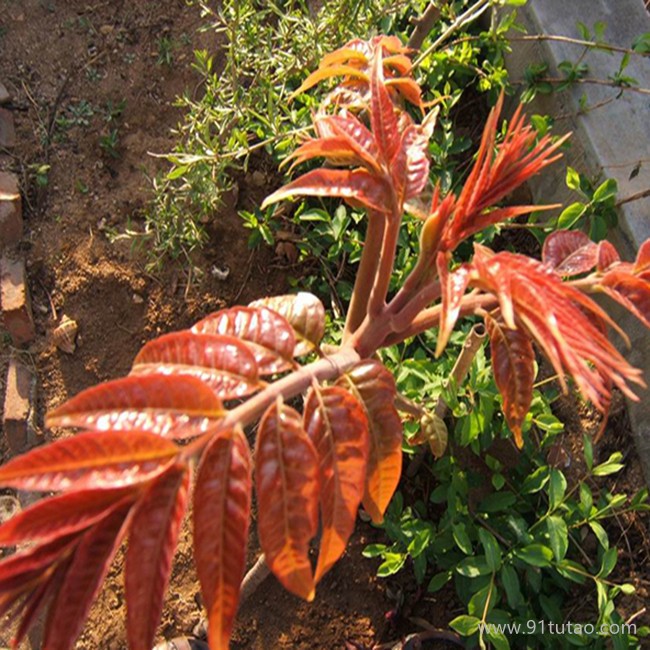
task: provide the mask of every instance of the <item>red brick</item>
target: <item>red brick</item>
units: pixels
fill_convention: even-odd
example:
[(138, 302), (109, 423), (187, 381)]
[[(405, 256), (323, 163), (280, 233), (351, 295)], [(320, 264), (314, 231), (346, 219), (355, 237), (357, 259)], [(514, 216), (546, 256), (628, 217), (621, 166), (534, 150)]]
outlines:
[(29, 292), (26, 282), (24, 261), (14, 259), (4, 254), (0, 259), (0, 306), (5, 327), (16, 346), (28, 343), (34, 338), (35, 332)]
[(36, 438), (34, 427), (36, 380), (30, 369), (13, 357), (10, 361), (7, 373), (6, 390), (4, 403), (3, 422), (5, 435), (11, 454), (14, 455), (22, 453), (35, 444)]
[(7, 172), (0, 172), (0, 251), (10, 245), (19, 241), (22, 236), (23, 225), (22, 210), (22, 205), (17, 175)]
[(0, 108), (0, 147), (7, 148), (13, 148), (16, 143), (15, 128), (13, 114), (8, 110)]

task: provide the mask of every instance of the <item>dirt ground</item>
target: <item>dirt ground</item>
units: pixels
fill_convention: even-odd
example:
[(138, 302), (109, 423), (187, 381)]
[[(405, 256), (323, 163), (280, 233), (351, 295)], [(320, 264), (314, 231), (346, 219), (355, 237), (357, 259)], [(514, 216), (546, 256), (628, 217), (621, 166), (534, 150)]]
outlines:
[[(90, 385), (126, 374), (139, 347), (156, 335), (186, 327), (208, 313), (235, 302), (246, 303), (258, 297), (284, 291), (287, 271), (269, 249), (251, 256), (246, 244), (248, 235), (235, 211), (261, 200), (260, 187), (252, 193), (244, 178), (237, 194), (210, 225), (210, 240), (203, 253), (202, 266), (231, 269), (225, 282), (207, 272), (201, 280), (190, 279), (182, 269), (171, 264), (155, 275), (145, 272), (145, 257), (132, 254), (129, 241), (109, 242), (108, 234), (123, 230), (128, 222), (141, 226), (143, 212), (152, 193), (149, 179), (166, 166), (148, 152), (168, 152), (175, 142), (171, 131), (182, 117), (172, 100), (186, 89), (196, 93), (198, 81), (188, 66), (195, 48), (201, 47), (217, 53), (219, 45), (216, 35), (198, 32), (200, 14), (181, 0), (0, 0), (0, 79), (10, 90), (17, 131), (17, 146), (10, 156), (0, 156), (0, 167), (20, 174), (25, 194), (25, 235), (21, 246), (26, 256), (38, 338), (24, 355), (37, 371), (39, 386), (39, 415)], [(232, 646), (235, 650), (331, 649), (362, 650), (419, 629), (409, 618), (414, 615), (440, 627), (462, 612), (450, 593), (422, 594), (405, 579), (378, 581), (374, 576), (377, 562), (361, 558), (363, 546), (379, 539), (379, 532), (361, 523), (345, 556), (322, 582), (314, 605), (306, 605), (280, 588), (270, 577), (240, 612)], [(189, 633), (201, 617), (201, 601), (191, 555), (191, 540), (187, 527), (182, 535), (159, 635), (167, 639)], [(86, 650), (116, 650), (125, 648), (122, 561), (119, 557), (77, 647)], [(79, 324), (78, 347), (74, 354), (63, 353), (51, 344), (50, 332), (64, 313)], [(650, 543), (632, 535), (636, 529), (632, 523), (624, 533), (629, 536), (631, 571), (636, 571), (634, 545)], [(640, 485), (639, 467), (631, 463), (631, 480)], [(441, 643), (427, 647), (451, 647)]]

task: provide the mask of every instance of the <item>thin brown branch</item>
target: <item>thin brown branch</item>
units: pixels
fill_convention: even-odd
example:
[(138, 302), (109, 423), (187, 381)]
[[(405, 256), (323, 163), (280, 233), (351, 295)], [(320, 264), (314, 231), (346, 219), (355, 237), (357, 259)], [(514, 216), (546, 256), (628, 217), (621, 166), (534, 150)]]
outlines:
[(420, 18), (416, 22), (414, 30), (407, 44), (409, 48), (416, 50), (420, 49), (425, 39), (441, 15), (440, 11), (435, 0), (432, 0)]
[[(542, 77), (535, 80), (538, 82), (543, 82), (556, 85), (569, 82), (570, 83), (605, 86), (617, 89), (620, 91), (630, 91), (646, 95), (650, 95), (650, 89), (635, 86), (621, 85), (612, 80), (599, 79), (595, 78), (583, 78), (570, 80), (565, 78), (547, 77)], [(513, 81), (513, 85), (526, 85), (529, 83), (523, 80)]]
[(619, 200), (616, 202), (615, 207), (619, 207), (623, 205), (643, 198), (650, 197), (650, 188), (645, 189), (634, 194)]
[(562, 42), (584, 47), (591, 49), (595, 49), (621, 53), (646, 57), (650, 56), (649, 52), (639, 52), (635, 50), (605, 43), (579, 39), (560, 35), (534, 34), (535, 35), (508, 36), (508, 40), (512, 42), (521, 41), (551, 41)]

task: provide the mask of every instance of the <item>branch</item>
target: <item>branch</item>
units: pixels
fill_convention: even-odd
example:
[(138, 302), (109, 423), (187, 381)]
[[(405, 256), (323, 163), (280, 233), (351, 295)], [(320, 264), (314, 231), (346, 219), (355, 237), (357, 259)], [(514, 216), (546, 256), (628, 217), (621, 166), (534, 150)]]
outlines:
[(372, 318), (377, 318), (384, 312), (386, 304), (386, 299), (393, 270), (396, 249), (398, 241), (401, 216), (394, 211), (392, 215), (387, 219), (384, 231), (383, 243), (374, 285), (371, 290), (368, 306), (368, 315)]
[(369, 212), (367, 232), (360, 263), (355, 282), (349, 309), (346, 320), (343, 336), (343, 342), (347, 341), (352, 333), (356, 331), (363, 321), (367, 313), (369, 296), (376, 277), (379, 262), (381, 246), (383, 240), (386, 223), (386, 215), (379, 213)]
[(537, 34), (533, 35), (511, 36), (507, 37), (509, 41), (554, 41), (568, 43), (586, 47), (590, 49), (598, 49), (602, 50), (646, 57), (650, 56), (650, 52), (641, 52), (631, 49), (598, 42), (579, 39), (558, 35)]
[[(641, 94), (650, 95), (650, 89), (634, 86), (622, 85), (610, 80), (591, 78), (579, 78), (573, 79), (550, 77), (541, 77), (535, 79), (535, 82), (543, 82), (551, 84), (555, 84), (570, 83), (598, 85), (603, 86), (608, 86), (623, 91), (629, 91), (636, 92)], [(530, 85), (528, 81), (523, 80), (513, 81), (513, 85)]]
[(619, 207), (623, 205), (643, 198), (650, 197), (650, 188), (641, 191), (624, 198), (616, 202), (615, 207)]
[(441, 13), (436, 4), (436, 0), (432, 0), (420, 18), (416, 20), (415, 28), (407, 44), (408, 47), (416, 50), (420, 49), (427, 35), (432, 29), (434, 24), (440, 17)]

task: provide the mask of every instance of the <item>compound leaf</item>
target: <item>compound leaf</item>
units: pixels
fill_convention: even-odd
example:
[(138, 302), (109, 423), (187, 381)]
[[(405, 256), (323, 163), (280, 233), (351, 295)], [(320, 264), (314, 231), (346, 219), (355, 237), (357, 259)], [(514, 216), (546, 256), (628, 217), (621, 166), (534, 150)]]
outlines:
[(310, 602), (314, 597), (314, 579), (309, 558), (309, 542), (316, 534), (318, 522), (318, 458), (313, 445), (303, 428), (301, 416), (293, 409), (278, 401), (267, 409), (260, 423), (256, 443), (256, 488), (258, 507), (258, 530), (261, 546), (271, 570), (286, 589)]
[(575, 230), (561, 230), (552, 233), (545, 241), (542, 252), (542, 260), (562, 276), (572, 276), (590, 271), (597, 265), (599, 248), (585, 233)]
[(295, 346), (295, 337), (292, 327), (280, 314), (263, 307), (234, 307), (229, 309), (218, 311), (201, 320), (192, 327), (192, 331), (197, 333), (229, 335), (244, 341), (250, 348), (258, 365), (258, 372), (262, 375), (274, 374), (291, 368), (293, 353)]
[(135, 429), (150, 431), (164, 437), (187, 438), (201, 434), (214, 424), (224, 413), (222, 402), (206, 384), (194, 377), (184, 376), (144, 375), (113, 380), (83, 391), (46, 415), (46, 426), (76, 427), (100, 430), (121, 431)]
[(179, 450), (174, 443), (149, 432), (134, 430), (127, 432), (86, 432), (39, 447), (10, 461), (0, 468), (0, 484), (26, 490), (46, 491), (79, 490), (89, 488), (117, 488), (148, 480), (161, 472), (172, 462)]
[(208, 633), (211, 650), (227, 650), (239, 599), (240, 585), (244, 574), (251, 502), (252, 481), (250, 452), (247, 441), (241, 429), (236, 428), (217, 437), (207, 449), (200, 464), (194, 498), (194, 545), (197, 569), (204, 601), (208, 612), (209, 629)]
[(366, 471), (369, 449), (369, 427), (365, 410), (356, 397), (347, 390), (339, 386), (311, 389), (306, 402), (304, 416), (305, 428), (318, 453), (321, 492), (320, 496), (322, 525), (322, 534), (315, 576), (316, 583), (330, 569), (343, 553), (349, 538), (354, 529), (357, 510), (364, 494)]
[(154, 480), (139, 503), (132, 520), (125, 566), (125, 587), (127, 606), (127, 633), (129, 650), (151, 650), (162, 610), (164, 597), (171, 569), (172, 560), (187, 502), (190, 474), (188, 465), (176, 464)]
[(220, 335), (200, 334), (189, 331), (183, 331), (162, 336), (146, 344), (135, 358), (131, 375), (139, 375), (156, 373), (166, 375), (182, 375), (196, 377), (212, 389), (217, 396), (224, 400), (243, 397), (257, 390), (260, 386), (256, 360), (249, 348), (244, 342), (232, 336)]
[(264, 306), (282, 315), (292, 326), (296, 335), (297, 342), (293, 354), (297, 356), (307, 354), (317, 347), (323, 337), (325, 328), (325, 310), (321, 301), (311, 293), (305, 292), (265, 298), (250, 303), (251, 307)]
[(362, 361), (336, 383), (340, 386), (351, 389), (364, 406), (369, 420), (370, 443), (365, 491), (363, 501), (364, 507), (375, 523), (381, 523), (386, 509), (397, 487), (400, 478), (402, 465), (402, 424), (394, 404), (396, 393), (395, 382), (391, 373), (377, 360)]

